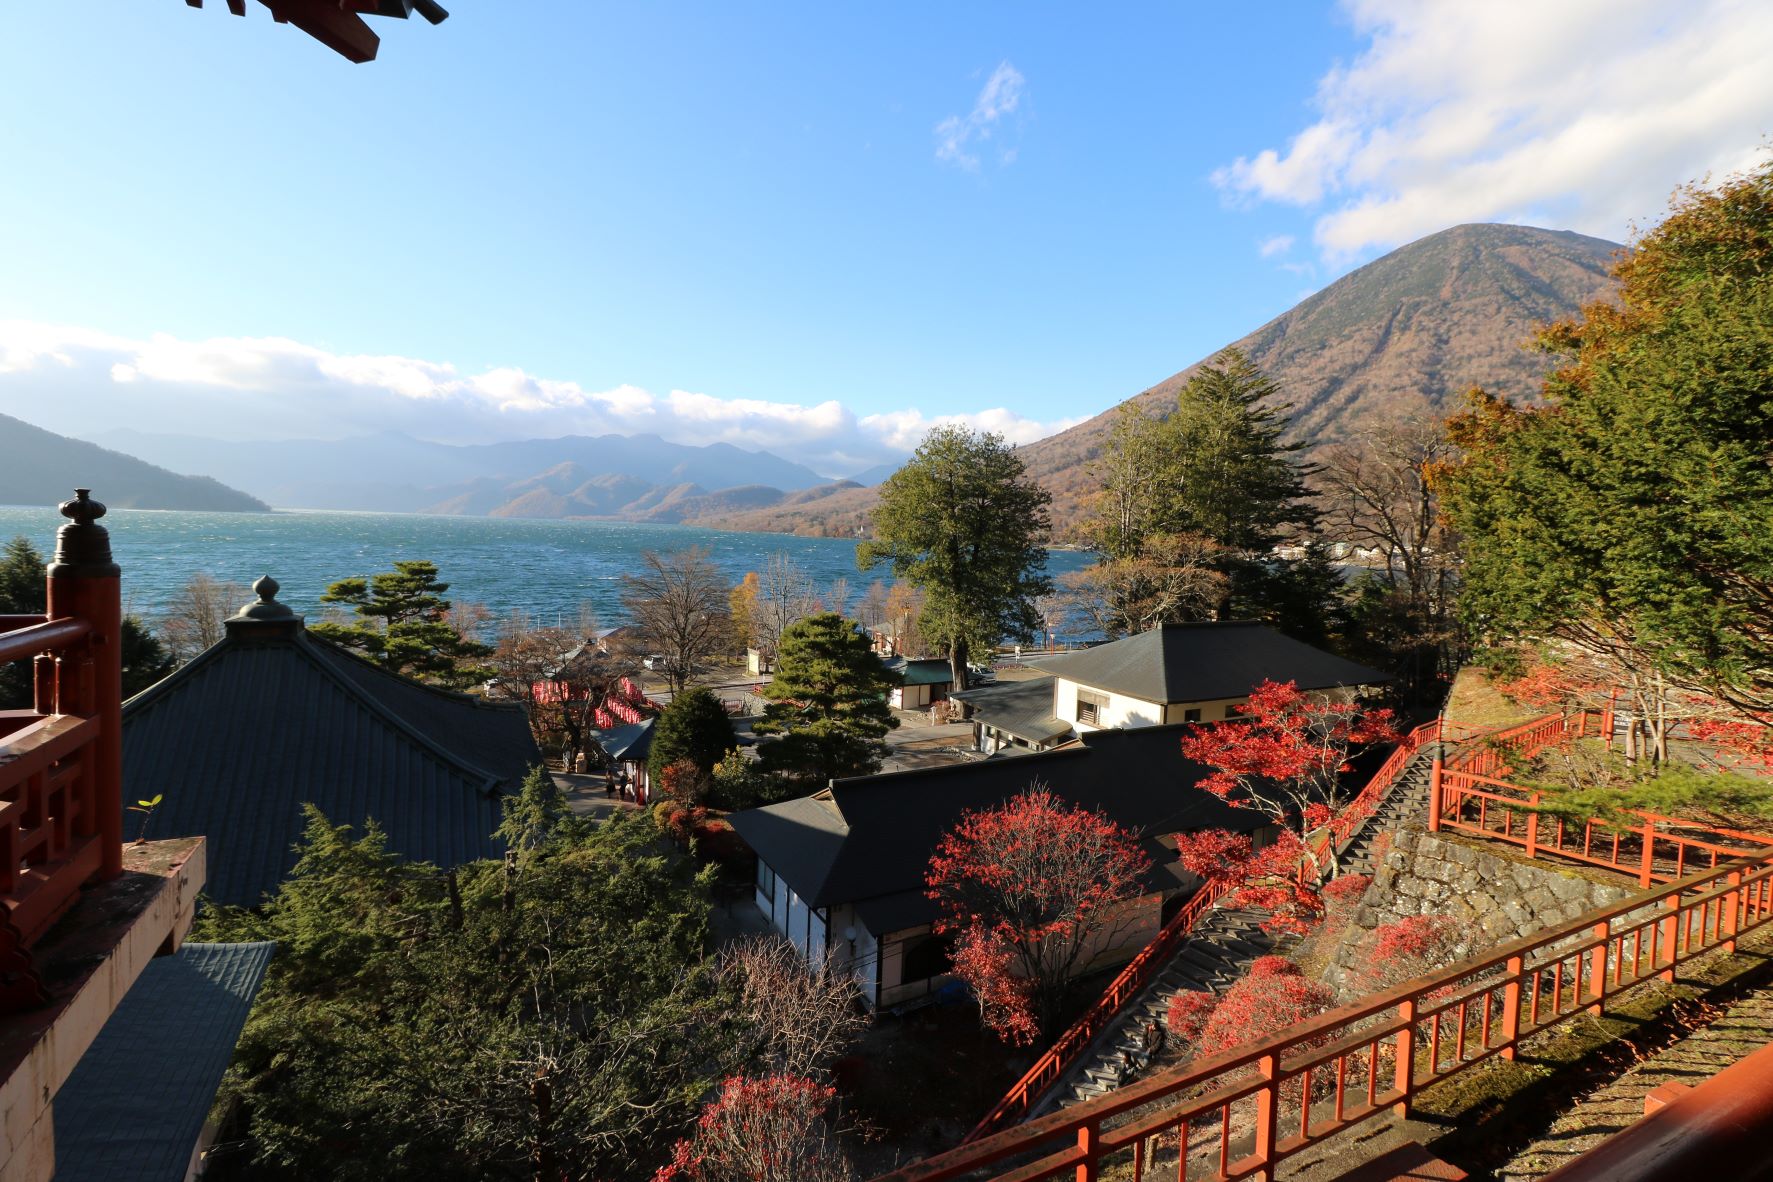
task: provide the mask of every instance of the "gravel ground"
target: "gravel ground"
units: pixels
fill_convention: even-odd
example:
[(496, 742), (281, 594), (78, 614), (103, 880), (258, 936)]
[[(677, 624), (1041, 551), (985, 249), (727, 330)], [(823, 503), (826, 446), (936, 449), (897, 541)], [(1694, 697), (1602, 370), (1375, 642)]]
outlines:
[(1644, 1061), (1607, 1086), (1591, 1094), (1556, 1119), (1547, 1134), (1528, 1147), (1497, 1174), (1509, 1181), (1538, 1179), (1644, 1117), (1644, 1097), (1655, 1088), (1669, 1082), (1697, 1084), (1773, 1040), (1773, 988), (1765, 988), (1741, 1000), (1705, 1028)]

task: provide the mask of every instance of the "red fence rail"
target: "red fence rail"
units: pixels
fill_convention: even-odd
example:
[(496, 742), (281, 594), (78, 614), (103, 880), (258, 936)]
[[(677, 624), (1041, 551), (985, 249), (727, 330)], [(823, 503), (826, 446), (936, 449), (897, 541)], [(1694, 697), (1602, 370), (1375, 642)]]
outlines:
[(941, 1182), (970, 1175), (1019, 1182), (1065, 1177), (1090, 1182), (1112, 1165), (1134, 1180), (1271, 1179), (1279, 1162), (1315, 1143), (1391, 1110), (1405, 1113), (1418, 1092), (1493, 1059), (1513, 1059), (1522, 1040), (1580, 1012), (1599, 1012), (1608, 999), (1653, 977), (1671, 979), (1678, 966), (1714, 950), (1734, 951), (1737, 938), (1773, 923), (1773, 851), (1765, 850), (1601, 909), (1236, 1049), (1145, 1080), (883, 1176), (878, 1182)]
[(117, 568), (111, 564), (108, 537), (94, 522), (105, 510), (82, 491), (62, 509), (74, 522), (62, 528), (47, 582), (48, 612), (42, 616), (0, 616), (0, 662), (32, 661), (33, 704), (28, 711), (8, 711), (0, 726), (0, 964), (8, 970), (0, 981), (0, 1009), (26, 1007), (46, 998), (27, 960), (20, 958), (75, 900), (85, 882), (121, 874), (121, 618)]

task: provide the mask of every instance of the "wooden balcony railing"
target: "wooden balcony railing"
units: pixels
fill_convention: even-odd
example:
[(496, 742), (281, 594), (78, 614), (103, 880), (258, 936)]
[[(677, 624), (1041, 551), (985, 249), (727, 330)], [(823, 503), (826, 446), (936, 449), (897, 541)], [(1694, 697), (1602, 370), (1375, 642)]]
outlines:
[(76, 900), (83, 884), (117, 877), (122, 870), (120, 594), (106, 531), (94, 523), (105, 511), (82, 490), (61, 509), (72, 521), (59, 531), (56, 558), (47, 575), (47, 612), (44, 616), (0, 617), (0, 662), (32, 661), (32, 708), (0, 713), (0, 964), (0, 1011), (27, 1008), (48, 999), (29, 961), (29, 949)]
[(1653, 977), (1670, 979), (1678, 966), (1714, 950), (1733, 951), (1738, 938), (1773, 923), (1773, 848), (1600, 909), (1217, 1056), (1144, 1080), (883, 1176), (878, 1182), (934, 1182), (971, 1176), (1025, 1182), (1065, 1177), (1091, 1182), (1112, 1166), (1132, 1180), (1272, 1179), (1277, 1165), (1307, 1147), (1391, 1111), (1405, 1113), (1418, 1092), (1494, 1059), (1513, 1059), (1523, 1039), (1581, 1012), (1599, 1012), (1608, 999)]

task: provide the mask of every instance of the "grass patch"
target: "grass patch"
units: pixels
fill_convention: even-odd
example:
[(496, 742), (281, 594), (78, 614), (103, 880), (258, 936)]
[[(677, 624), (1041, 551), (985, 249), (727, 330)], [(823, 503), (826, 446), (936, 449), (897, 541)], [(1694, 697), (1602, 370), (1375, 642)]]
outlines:
[(1475, 666), (1465, 666), (1456, 675), (1448, 695), (1444, 715), (1449, 723), (1484, 729), (1504, 727), (1527, 721), (1537, 716), (1536, 712), (1522, 707), (1498, 691), (1491, 682), (1486, 669)]

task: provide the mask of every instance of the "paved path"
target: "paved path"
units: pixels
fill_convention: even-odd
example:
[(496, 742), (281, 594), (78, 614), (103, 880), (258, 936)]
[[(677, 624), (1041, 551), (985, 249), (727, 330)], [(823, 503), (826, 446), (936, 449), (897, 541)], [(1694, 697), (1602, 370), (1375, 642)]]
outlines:
[(1508, 1181), (1538, 1179), (1644, 1117), (1644, 1096), (1668, 1081), (1695, 1085), (1773, 1040), (1773, 988), (1765, 988), (1736, 1003), (1710, 1025), (1634, 1067), (1612, 1083), (1586, 1097), (1557, 1118), (1547, 1133), (1497, 1173)]
[(589, 816), (600, 821), (620, 809), (633, 810), (639, 807), (633, 803), (608, 796), (605, 791), (605, 777), (601, 775), (576, 774), (553, 772), (554, 779), (565, 795), (568, 806), (573, 812)]

